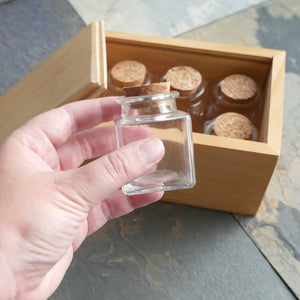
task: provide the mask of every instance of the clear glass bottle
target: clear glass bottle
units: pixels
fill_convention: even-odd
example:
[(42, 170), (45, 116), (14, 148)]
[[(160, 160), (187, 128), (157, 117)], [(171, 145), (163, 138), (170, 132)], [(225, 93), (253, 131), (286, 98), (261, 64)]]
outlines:
[(161, 81), (169, 81), (171, 85), (171, 90), (178, 91), (179, 93), (176, 99), (176, 104), (178, 109), (186, 112), (191, 115), (193, 131), (196, 132), (202, 133), (205, 120), (205, 114), (206, 106), (208, 95), (207, 82), (202, 76), (200, 72), (193, 68), (189, 66), (175, 66), (167, 71), (165, 75), (162, 77)]
[(121, 105), (121, 118), (115, 121), (116, 125), (116, 130), (117, 144), (118, 148), (136, 140), (151, 137), (156, 137), (162, 140), (165, 147), (165, 154), (163, 158), (154, 169), (130, 183), (122, 187), (124, 193), (129, 195), (171, 190), (191, 188), (195, 185), (195, 174), (194, 157), (192, 136), (191, 119), (190, 115), (184, 112), (177, 110), (175, 98), (178, 96), (178, 92), (170, 92), (172, 93), (148, 95), (129, 97), (124, 97), (117, 100)]
[[(258, 128), (260, 122), (262, 105), (260, 89), (253, 79), (245, 75), (241, 74), (234, 74), (228, 76), (216, 84), (213, 89), (213, 94), (210, 102), (207, 108), (206, 116), (206, 120), (210, 120), (215, 118), (223, 113), (230, 112), (234, 112), (242, 114), (250, 119), (253, 124)], [(224, 84), (226, 80), (226, 85)]]
[(217, 136), (233, 138), (239, 139), (250, 140), (256, 141), (258, 137), (257, 129), (249, 119), (245, 116), (241, 114), (233, 112), (228, 112), (220, 115), (216, 118), (205, 122), (205, 126), (204, 133)]

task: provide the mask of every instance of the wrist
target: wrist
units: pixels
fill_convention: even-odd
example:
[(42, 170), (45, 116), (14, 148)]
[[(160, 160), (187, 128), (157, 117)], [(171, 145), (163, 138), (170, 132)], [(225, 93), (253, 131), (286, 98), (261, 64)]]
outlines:
[(1, 249), (0, 250), (0, 291), (1, 299), (14, 299), (16, 296), (16, 283), (12, 272), (7, 262), (7, 260)]

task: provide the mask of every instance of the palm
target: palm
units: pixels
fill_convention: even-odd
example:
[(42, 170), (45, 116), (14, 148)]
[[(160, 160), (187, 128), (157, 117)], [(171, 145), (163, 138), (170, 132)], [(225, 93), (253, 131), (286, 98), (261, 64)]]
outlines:
[[(48, 112), (33, 119), (17, 130), (0, 146), (0, 153), (3, 161), (0, 160), (0, 190), (6, 190), (6, 194), (0, 194), (0, 201), (10, 200), (5, 209), (13, 211), (15, 219), (23, 221), (17, 223), (15, 229), (23, 239), (20, 243), (7, 250), (17, 277), (23, 278), (24, 289), (30, 289), (32, 298), (43, 290), (47, 290), (47, 297), (57, 287), (70, 263), (74, 252), (79, 246), (87, 235), (100, 228), (108, 219), (117, 217), (129, 212), (135, 208), (145, 205), (159, 199), (163, 194), (159, 193), (146, 195), (142, 198), (138, 196), (128, 197), (124, 196), (121, 191), (116, 191), (119, 187), (118, 182), (106, 183), (103, 177), (103, 186), (99, 187), (99, 166), (96, 162), (77, 169), (85, 160), (105, 155), (116, 149), (113, 127), (92, 128), (97, 124), (110, 120), (119, 113), (119, 106), (111, 99), (104, 100), (81, 102)], [(10, 224), (9, 213), (0, 212), (0, 220), (4, 223)], [(17, 253), (24, 253), (21, 259)], [(19, 261), (18, 265), (14, 265), (14, 260)], [(6, 174), (5, 178), (1, 178), (1, 174)], [(7, 233), (7, 239), (12, 238)], [(10, 195), (15, 195), (12, 200)]]

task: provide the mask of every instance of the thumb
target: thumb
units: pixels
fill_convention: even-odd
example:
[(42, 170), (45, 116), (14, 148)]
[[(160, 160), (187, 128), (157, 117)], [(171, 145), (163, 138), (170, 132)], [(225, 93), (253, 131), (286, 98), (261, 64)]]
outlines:
[(98, 203), (106, 198), (111, 194), (122, 186), (128, 183), (147, 172), (161, 160), (164, 155), (165, 150), (162, 141), (154, 138), (137, 141), (129, 144), (94, 161), (77, 169), (66, 171), (56, 173), (55, 181), (59, 187), (65, 189), (61, 192), (73, 201), (75, 201), (87, 211), (94, 207)]

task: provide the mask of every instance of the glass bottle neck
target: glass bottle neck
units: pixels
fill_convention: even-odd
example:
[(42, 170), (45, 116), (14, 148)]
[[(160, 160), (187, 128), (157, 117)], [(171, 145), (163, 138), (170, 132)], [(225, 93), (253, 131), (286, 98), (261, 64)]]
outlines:
[(148, 116), (152, 115), (165, 114), (175, 112), (177, 111), (176, 102), (175, 98), (168, 98), (170, 99), (154, 100), (150, 100), (152, 99), (147, 100), (132, 102), (122, 103), (121, 108), (121, 113), (122, 117), (129, 117)]

